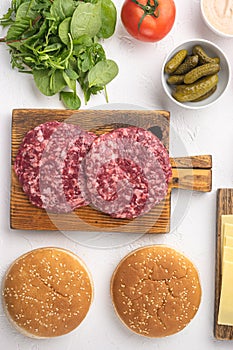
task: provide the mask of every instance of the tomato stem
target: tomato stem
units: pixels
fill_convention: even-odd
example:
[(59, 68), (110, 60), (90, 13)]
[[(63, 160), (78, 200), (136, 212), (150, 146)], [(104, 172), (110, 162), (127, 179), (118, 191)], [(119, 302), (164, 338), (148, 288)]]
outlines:
[(135, 0), (130, 0), (133, 2), (141, 8), (144, 12), (138, 24), (138, 30), (140, 30), (141, 25), (145, 17), (149, 15), (154, 17), (157, 18), (159, 17), (159, 8), (158, 10), (159, 2), (156, 0), (147, 0), (147, 1), (146, 5), (141, 4), (139, 1)]

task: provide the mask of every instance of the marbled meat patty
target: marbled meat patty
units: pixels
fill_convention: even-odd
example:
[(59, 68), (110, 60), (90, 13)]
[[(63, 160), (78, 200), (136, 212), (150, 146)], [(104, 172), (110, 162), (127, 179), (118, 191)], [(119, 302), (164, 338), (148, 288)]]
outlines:
[(157, 204), (166, 196), (168, 188), (168, 183), (171, 176), (171, 167), (168, 153), (166, 149), (159, 139), (150, 132), (144, 129), (135, 127), (128, 127), (126, 128), (120, 128), (108, 133), (102, 135), (94, 141), (85, 159), (85, 169), (87, 180), (87, 188), (89, 192), (91, 202), (95, 208), (116, 218), (126, 218), (131, 219), (137, 217), (146, 213)]
[(33, 205), (47, 210), (48, 212), (61, 213), (69, 212), (76, 208), (89, 203), (85, 182), (83, 168), (83, 160), (93, 141), (96, 137), (94, 134), (84, 131), (75, 125), (53, 121), (42, 124), (29, 131), (24, 138), (17, 154), (14, 166), (15, 171), (18, 177), (24, 191)]

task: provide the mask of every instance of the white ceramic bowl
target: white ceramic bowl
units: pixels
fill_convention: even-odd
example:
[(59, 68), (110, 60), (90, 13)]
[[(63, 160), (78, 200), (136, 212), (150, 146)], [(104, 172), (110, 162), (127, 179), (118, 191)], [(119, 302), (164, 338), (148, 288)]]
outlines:
[[(222, 31), (214, 25), (212, 21), (210, 21), (206, 14), (204, 7), (204, 4), (205, 0), (201, 0), (200, 3), (202, 16), (204, 20), (204, 21), (209, 28), (210, 29), (216, 34), (222, 37), (227, 38), (233, 38), (233, 34), (227, 34), (227, 33)], [(214, 5), (215, 4), (212, 4), (212, 10)], [(222, 5), (224, 8), (224, 3)], [(220, 2), (221, 4), (221, 0), (219, 0)]]
[[(163, 87), (168, 97), (179, 106), (190, 109), (198, 109), (205, 108), (210, 106), (216, 102), (222, 97), (228, 86), (231, 78), (231, 71), (229, 62), (226, 56), (222, 50), (216, 45), (209, 41), (202, 39), (193, 39), (188, 41), (184, 42), (173, 49), (167, 56), (164, 62), (162, 67), (161, 78)], [(165, 65), (178, 51), (182, 49), (186, 49), (191, 55), (192, 49), (196, 45), (200, 45), (210, 57), (220, 57), (220, 70), (218, 74), (219, 79), (217, 89), (211, 96), (202, 101), (196, 102), (180, 102), (173, 98), (172, 93), (174, 86), (169, 85), (167, 82), (168, 75), (164, 71)]]

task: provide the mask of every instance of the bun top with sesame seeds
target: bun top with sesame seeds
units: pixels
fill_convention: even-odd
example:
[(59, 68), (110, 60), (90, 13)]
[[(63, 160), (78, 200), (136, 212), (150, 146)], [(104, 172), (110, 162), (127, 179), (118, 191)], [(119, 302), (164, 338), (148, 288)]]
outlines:
[(69, 251), (62, 249), (61, 248), (42, 248), (31, 251), (18, 258), (10, 267), (6, 274), (3, 285), (3, 302), (6, 313), (10, 320), (17, 329), (27, 336), (39, 338), (46, 338), (64, 335), (77, 327), (85, 317), (89, 309), (92, 299), (93, 290), (90, 276), (84, 264), (76, 255)]
[(182, 254), (171, 248), (163, 245), (155, 245), (138, 249), (132, 252), (121, 261), (113, 274), (111, 282), (111, 293), (113, 302), (116, 312), (125, 325), (138, 334), (149, 337), (162, 337), (170, 335), (180, 331), (187, 325), (197, 312), (200, 303), (201, 295), (201, 288), (198, 273), (192, 262)]

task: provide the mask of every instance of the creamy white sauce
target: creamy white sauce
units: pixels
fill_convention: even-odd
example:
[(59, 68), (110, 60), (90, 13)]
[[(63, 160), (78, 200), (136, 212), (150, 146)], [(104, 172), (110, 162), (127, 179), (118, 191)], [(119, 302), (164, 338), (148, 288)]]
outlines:
[(206, 17), (212, 26), (221, 32), (228, 34), (233, 35), (233, 0), (203, 0), (203, 10)]

